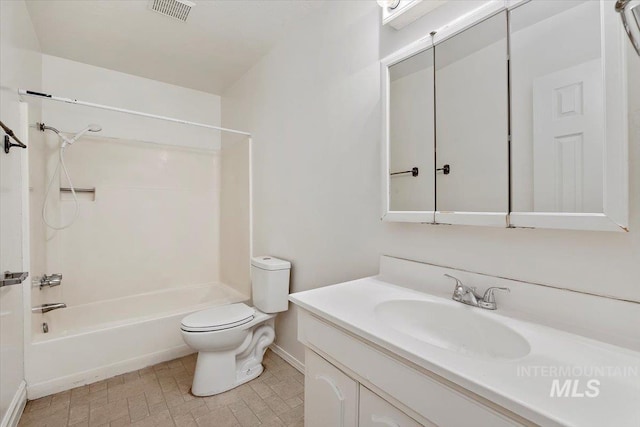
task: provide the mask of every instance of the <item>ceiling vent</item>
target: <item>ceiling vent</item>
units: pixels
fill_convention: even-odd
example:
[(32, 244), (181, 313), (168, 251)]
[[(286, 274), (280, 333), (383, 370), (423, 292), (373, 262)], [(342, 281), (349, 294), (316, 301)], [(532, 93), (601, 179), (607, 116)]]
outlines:
[(190, 12), (195, 3), (187, 0), (150, 0), (150, 9), (164, 15), (181, 21), (186, 22)]

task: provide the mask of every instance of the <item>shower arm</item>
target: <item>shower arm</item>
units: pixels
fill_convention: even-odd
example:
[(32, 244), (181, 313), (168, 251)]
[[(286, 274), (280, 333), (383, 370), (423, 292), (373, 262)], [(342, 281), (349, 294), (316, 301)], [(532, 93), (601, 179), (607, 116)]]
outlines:
[[(628, 36), (634, 48), (640, 57), (640, 41), (634, 35), (628, 22), (626, 12), (626, 8), (631, 0), (617, 0), (615, 6), (615, 10), (620, 14), (622, 22), (624, 29)], [(638, 5), (634, 7), (640, 7), (640, 5)]]

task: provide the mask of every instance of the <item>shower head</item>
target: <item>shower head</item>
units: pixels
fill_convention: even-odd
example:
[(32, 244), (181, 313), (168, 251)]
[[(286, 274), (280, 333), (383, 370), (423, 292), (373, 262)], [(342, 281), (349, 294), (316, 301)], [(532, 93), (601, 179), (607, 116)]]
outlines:
[(70, 138), (67, 138), (61, 134), (59, 134), (63, 140), (63, 148), (64, 146), (73, 144), (75, 142), (87, 132), (100, 132), (102, 129), (100, 125), (96, 124), (89, 124), (88, 126), (79, 132), (74, 135)]
[(42, 131), (50, 130), (56, 133), (63, 141), (62, 148), (72, 144), (75, 142), (87, 132), (99, 132), (103, 129), (100, 125), (96, 124), (90, 124), (85, 128), (79, 132), (74, 135), (70, 138), (67, 137), (57, 129), (53, 127), (45, 125), (44, 123), (37, 123), (38, 129)]

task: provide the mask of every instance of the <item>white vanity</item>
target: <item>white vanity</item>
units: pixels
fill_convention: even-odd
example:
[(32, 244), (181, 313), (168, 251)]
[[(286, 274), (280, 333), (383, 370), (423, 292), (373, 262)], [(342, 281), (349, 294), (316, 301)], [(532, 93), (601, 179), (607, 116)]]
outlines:
[[(305, 346), (305, 421), (308, 426), (483, 426), (494, 427), (519, 425), (640, 426), (640, 338), (629, 322), (640, 319), (640, 305), (441, 267), (383, 256), (379, 275), (291, 295), (290, 300), (298, 306), (298, 338)], [(509, 287), (512, 292), (496, 295), (497, 310), (486, 310), (450, 300), (455, 285), (444, 273), (458, 277), (466, 284), (483, 290), (491, 286)], [(566, 304), (572, 311), (564, 314), (559, 308)], [(553, 300), (553, 309), (540, 303)]]

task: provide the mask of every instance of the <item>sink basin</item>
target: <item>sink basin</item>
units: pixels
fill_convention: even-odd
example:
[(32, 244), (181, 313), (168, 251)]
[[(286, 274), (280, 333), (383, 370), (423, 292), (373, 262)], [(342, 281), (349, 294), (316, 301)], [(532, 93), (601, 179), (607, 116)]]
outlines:
[(420, 300), (391, 300), (378, 304), (375, 308), (375, 315), (379, 320), (399, 333), (441, 348), (472, 356), (477, 356), (502, 359), (516, 359), (526, 356), (530, 351), (530, 346), (526, 339), (509, 327), (498, 321), (476, 312), (479, 308)]

